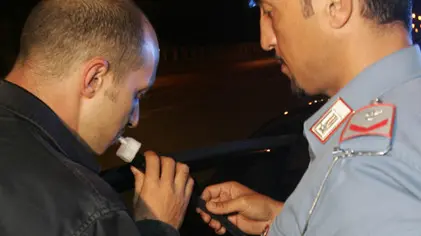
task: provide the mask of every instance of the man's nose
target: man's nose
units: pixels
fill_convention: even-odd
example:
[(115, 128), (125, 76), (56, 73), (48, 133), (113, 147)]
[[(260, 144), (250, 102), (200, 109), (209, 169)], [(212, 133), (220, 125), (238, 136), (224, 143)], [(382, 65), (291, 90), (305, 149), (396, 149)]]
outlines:
[(129, 119), (129, 124), (127, 125), (131, 128), (136, 128), (138, 124), (139, 120), (139, 105), (138, 103), (135, 105), (134, 106)]
[(265, 19), (261, 19), (260, 24), (260, 40), (262, 49), (266, 51), (270, 51), (276, 48), (277, 42), (276, 36), (273, 30), (271, 24), (270, 26), (268, 21), (267, 23)]

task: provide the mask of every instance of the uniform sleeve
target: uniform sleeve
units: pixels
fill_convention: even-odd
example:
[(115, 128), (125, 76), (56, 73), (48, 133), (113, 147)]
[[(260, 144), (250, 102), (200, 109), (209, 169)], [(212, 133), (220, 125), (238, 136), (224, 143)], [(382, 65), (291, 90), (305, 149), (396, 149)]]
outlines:
[(180, 236), (177, 230), (171, 226), (163, 222), (154, 220), (144, 220), (136, 222), (129, 216), (127, 212), (120, 211), (118, 212), (112, 212), (108, 214), (104, 215), (99, 218), (85, 229), (82, 234), (76, 234), (74, 235), (87, 236), (159, 236)]

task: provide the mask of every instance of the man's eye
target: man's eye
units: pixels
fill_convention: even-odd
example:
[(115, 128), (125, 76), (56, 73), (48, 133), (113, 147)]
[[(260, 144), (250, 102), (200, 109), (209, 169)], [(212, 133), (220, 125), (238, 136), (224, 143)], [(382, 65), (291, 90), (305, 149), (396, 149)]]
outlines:
[(261, 8), (262, 10), (262, 14), (265, 16), (269, 16), (267, 17), (272, 18), (272, 10)]
[(264, 15), (266, 15), (271, 18), (272, 18), (272, 11), (270, 10), (265, 10), (263, 11)]

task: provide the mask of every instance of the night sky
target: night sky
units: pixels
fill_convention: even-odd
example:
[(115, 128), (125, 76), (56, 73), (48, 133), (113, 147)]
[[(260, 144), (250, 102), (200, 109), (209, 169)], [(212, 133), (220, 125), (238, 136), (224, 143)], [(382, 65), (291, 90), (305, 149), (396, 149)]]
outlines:
[[(194, 44), (238, 42), (252, 41), (259, 42), (259, 12), (258, 8), (250, 8), (247, 0), (212, 0), (208, 1), (188, 0), (182, 1), (160, 0), (152, 0), (150, 1), (139, 1), (139, 5), (144, 8), (145, 12), (149, 17), (157, 30), (161, 41), (166, 42), (173, 42), (179, 44)], [(415, 0), (414, 12), (418, 12), (421, 16), (421, 0)], [(157, 9), (149, 8), (147, 2), (161, 2), (162, 6), (156, 5)], [(421, 23), (417, 21), (417, 26)]]
[[(186, 0), (182, 1), (166, 0), (136, 0), (151, 21), (157, 31), (161, 43), (168, 44), (211, 44), (259, 41), (259, 13), (257, 8), (249, 8), (248, 0), (210, 0), (205, 1), (197, 0)], [(38, 0), (0, 0), (0, 7), (1, 12), (0, 17), (0, 24), (9, 24), (8, 28), (12, 28), (6, 37), (11, 37), (18, 42), (19, 36), (19, 32), (29, 11)], [(421, 3), (417, 0), (415, 4), (415, 11), (421, 15)]]
[(255, 8), (250, 9), (247, 0), (225, 0), (199, 1), (169, 1), (173, 3), (167, 5), (163, 5), (158, 11), (150, 11), (145, 7), (145, 11), (157, 30), (161, 40), (175, 42), (179, 44), (202, 44), (207, 42), (220, 43), (232, 43), (248, 41), (259, 41), (259, 10)]

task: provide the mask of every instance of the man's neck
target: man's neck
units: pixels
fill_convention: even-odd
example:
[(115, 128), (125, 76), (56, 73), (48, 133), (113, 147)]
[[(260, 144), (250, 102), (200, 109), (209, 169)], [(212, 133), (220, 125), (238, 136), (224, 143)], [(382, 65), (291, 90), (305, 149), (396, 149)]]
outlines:
[(77, 100), (71, 93), (72, 89), (64, 82), (45, 82), (49, 78), (42, 78), (38, 75), (35, 75), (25, 68), (21, 66), (15, 66), (8, 76), (7, 75), (6, 80), (28, 91), (42, 101), (53, 110), (60, 119), (71, 129), (75, 131), (78, 129), (78, 114), (72, 111), (77, 111)]
[(336, 87), (335, 87), (326, 92), (329, 96), (333, 96), (349, 83), (353, 79), (370, 66), (381, 60), (385, 57), (405, 48), (412, 46), (412, 40), (404, 28), (400, 29), (394, 29), (379, 36), (373, 37), (372, 33), (370, 34), (355, 36), (349, 45), (344, 53), (345, 56), (344, 65), (338, 73)]

